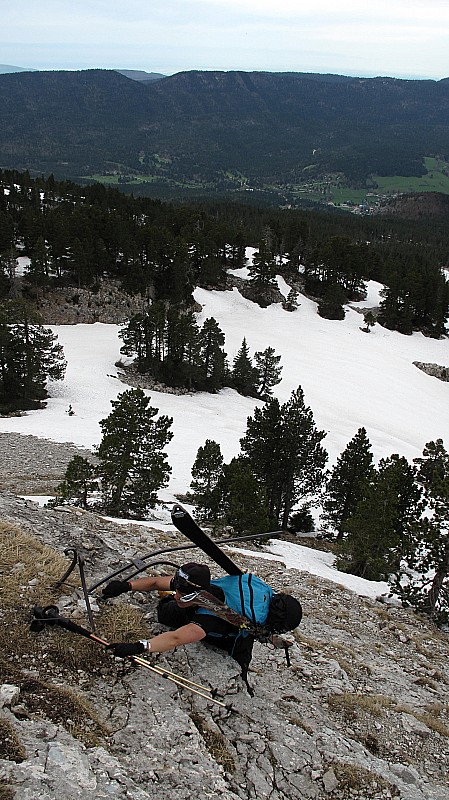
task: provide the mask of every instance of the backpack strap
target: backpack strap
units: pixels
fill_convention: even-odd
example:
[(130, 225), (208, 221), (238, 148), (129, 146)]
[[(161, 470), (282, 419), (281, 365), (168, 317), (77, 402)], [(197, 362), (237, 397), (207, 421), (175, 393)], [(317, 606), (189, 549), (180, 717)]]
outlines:
[(242, 576), (241, 574), (238, 578), (239, 585), (240, 605), (240, 613), (245, 616), (245, 605), (243, 587), (243, 583)]
[(257, 624), (254, 607), (254, 593), (252, 585), (252, 576), (251, 572), (248, 576), (248, 587), (250, 599), (250, 608), (251, 616), (253, 624)]
[(241, 676), (246, 686), (249, 696), (254, 697), (254, 691), (248, 681), (248, 671), (252, 656), (252, 649), (254, 641), (254, 637), (246, 636), (244, 632), (240, 631), (235, 638), (232, 647), (228, 652), (237, 662), (240, 666), (241, 670)]
[(248, 681), (248, 669), (249, 665), (245, 665), (241, 666), (241, 677), (245, 684), (247, 688), (247, 691), (250, 696), (250, 697), (254, 697), (254, 690), (250, 685)]

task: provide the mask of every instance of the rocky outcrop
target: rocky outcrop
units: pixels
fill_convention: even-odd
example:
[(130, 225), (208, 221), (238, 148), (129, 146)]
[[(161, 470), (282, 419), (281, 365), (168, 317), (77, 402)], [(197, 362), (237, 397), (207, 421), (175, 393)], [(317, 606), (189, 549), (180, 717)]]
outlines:
[[(196, 643), (156, 657), (156, 664), (204, 685), (218, 687), (219, 697), (233, 708), (224, 709), (151, 673), (114, 659), (98, 645), (101, 669), (88, 671), (87, 662), (69, 670), (67, 648), (75, 655), (84, 639), (65, 639), (58, 650), (58, 636), (70, 636), (56, 630), (39, 633), (39, 657), (22, 648), (20, 658), (10, 660), (0, 682), (7, 685), (0, 694), (0, 718), (21, 744), (0, 759), (0, 789), (21, 800), (102, 800), (107, 798), (153, 800), (222, 798), (228, 800), (266, 797), (272, 800), (372, 800), (446, 800), (449, 793), (449, 636), (407, 610), (358, 596), (342, 586), (262, 558), (255, 556), (234, 555), (243, 568), (254, 569), (277, 589), (287, 586), (302, 600), (305, 617), (297, 630), (288, 669), (283, 653), (256, 643), (249, 677), (256, 695), (248, 696), (235, 661), (215, 649)], [(182, 541), (176, 531), (161, 532), (144, 525), (120, 525), (89, 512), (39, 508), (37, 504), (6, 491), (0, 492), (0, 521), (11, 523), (62, 553), (70, 544), (84, 553), (89, 581), (114, 569), (131, 557)], [(56, 687), (66, 686), (77, 692), (104, 725), (95, 741), (82, 739), (70, 717), (57, 722), (35, 708), (23, 682), (24, 675)], [(138, 594), (112, 600), (113, 609), (134, 607), (144, 612), (154, 633), (162, 629), (155, 621), (155, 600)], [(71, 579), (60, 602), (64, 614), (87, 624), (80, 591)], [(23, 607), (16, 612), (23, 615), (35, 586), (22, 585)], [(203, 556), (192, 549), (187, 558)], [(172, 553), (174, 561), (187, 556)]]
[(143, 374), (138, 372), (134, 364), (126, 364), (119, 360), (116, 364), (118, 370), (117, 375), (118, 379), (127, 385), (136, 388), (146, 389), (152, 391), (163, 392), (168, 394), (181, 395), (189, 393), (188, 389), (177, 387), (172, 387), (160, 382), (156, 380), (148, 373)]
[(69, 442), (60, 444), (30, 435), (24, 435), (12, 433), (0, 433), (0, 489), (13, 491), (17, 494), (32, 495), (49, 495), (53, 493), (56, 487), (62, 480), (69, 461), (76, 455), (95, 461), (95, 457), (91, 451), (80, 448)]
[(442, 366), (434, 363), (429, 363), (414, 361), (413, 364), (418, 368), (424, 372), (429, 375), (437, 378), (442, 381), (449, 382), (449, 367)]
[(141, 313), (145, 305), (144, 299), (139, 295), (126, 295), (117, 283), (106, 281), (98, 286), (95, 291), (83, 288), (70, 287), (54, 289), (37, 301), (37, 306), (44, 324), (50, 324), (54, 325), (63, 324), (93, 323), (98, 322), (113, 324), (121, 324), (127, 321), (133, 314)]

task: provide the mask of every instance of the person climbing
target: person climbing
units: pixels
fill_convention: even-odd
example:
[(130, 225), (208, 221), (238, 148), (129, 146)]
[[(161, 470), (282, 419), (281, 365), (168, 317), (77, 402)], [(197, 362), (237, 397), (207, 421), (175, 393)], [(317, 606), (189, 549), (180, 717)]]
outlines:
[[(194, 593), (204, 591), (242, 613), (242, 607), (236, 607), (229, 584), (239, 591), (239, 576), (228, 576), (224, 579), (211, 580), (209, 566), (196, 562), (189, 562), (181, 567), (171, 576), (145, 577), (130, 581), (111, 580), (102, 591), (103, 598), (113, 598), (128, 592), (146, 592), (157, 591), (171, 593), (162, 597), (157, 606), (157, 620), (172, 630), (135, 643), (114, 643), (109, 646), (115, 656), (124, 657), (146, 653), (160, 653), (170, 651), (179, 646), (202, 641), (226, 650), (241, 666), (243, 679), (248, 687), (247, 673), (252, 654), (254, 636), (240, 630), (234, 625), (195, 604)], [(263, 625), (275, 634), (293, 630), (300, 623), (302, 616), (301, 604), (293, 597), (284, 593), (274, 593), (270, 586), (255, 576), (244, 577), (251, 587), (251, 577), (254, 585), (250, 590), (252, 610), (244, 615)], [(254, 607), (258, 602), (260, 609), (255, 617)], [(226, 592), (220, 586), (220, 580), (225, 582)], [(191, 593), (194, 599), (182, 600)], [(262, 592), (261, 598), (256, 597)]]

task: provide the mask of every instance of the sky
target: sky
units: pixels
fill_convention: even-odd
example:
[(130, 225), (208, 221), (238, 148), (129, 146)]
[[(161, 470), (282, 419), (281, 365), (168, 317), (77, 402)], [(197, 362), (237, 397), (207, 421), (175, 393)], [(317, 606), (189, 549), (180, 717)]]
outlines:
[(449, 3), (444, 0), (284, 0), (148, 0), (38, 0), (1, 1), (0, 63), (39, 70), (100, 68), (133, 69), (170, 74), (185, 70), (252, 70), (330, 73), (367, 77), (381, 76), (440, 79), (449, 76)]
[[(328, 467), (332, 466), (361, 426), (366, 428), (375, 462), (396, 452), (410, 460), (421, 455), (426, 442), (441, 437), (447, 448), (449, 441), (449, 384), (426, 374), (413, 365), (414, 360), (449, 366), (449, 339), (434, 340), (417, 333), (407, 336), (383, 328), (376, 323), (369, 334), (362, 332), (363, 316), (356, 309), (364, 306), (373, 307), (379, 304), (381, 284), (369, 282), (367, 300), (347, 307), (344, 321), (325, 320), (318, 315), (316, 303), (300, 294), (298, 309), (286, 312), (279, 303), (264, 309), (246, 299), (237, 291), (210, 291), (195, 289), (194, 297), (203, 308), (196, 316), (201, 325), (207, 317), (214, 316), (225, 335), (225, 349), (231, 364), (245, 335), (251, 354), (270, 346), (281, 356), (282, 382), (273, 390), (281, 402), (286, 402), (298, 385), (302, 386), (306, 403), (312, 410), (317, 427), (327, 433), (322, 443), (329, 455)], [(96, 324), (53, 326), (68, 363), (65, 380), (49, 383), (50, 397), (45, 410), (31, 411), (20, 417), (0, 418), (0, 432), (12, 431), (62, 442), (68, 441), (90, 449), (101, 441), (99, 421), (109, 415), (112, 401), (128, 387), (117, 379), (116, 363), (121, 356), (117, 325)], [(152, 406), (173, 418), (173, 438), (166, 449), (172, 472), (169, 485), (158, 493), (166, 508), (158, 506), (148, 525), (166, 530), (171, 528), (169, 506), (189, 490), (192, 466), (198, 449), (208, 438), (219, 442), (226, 463), (238, 454), (248, 418), (262, 402), (241, 396), (229, 388), (216, 394), (200, 393), (183, 395), (149, 392)], [(369, 582), (337, 572), (333, 566), (333, 555), (278, 541), (269, 550), (289, 568), (301, 569), (344, 585), (359, 594), (375, 596), (387, 592), (386, 585)], [(286, 297), (290, 288), (279, 275), (278, 282), (281, 293)], [(234, 271), (244, 279), (248, 274), (245, 269)], [(73, 416), (66, 414), (70, 404), (75, 412)], [(247, 248), (249, 258), (255, 250)]]

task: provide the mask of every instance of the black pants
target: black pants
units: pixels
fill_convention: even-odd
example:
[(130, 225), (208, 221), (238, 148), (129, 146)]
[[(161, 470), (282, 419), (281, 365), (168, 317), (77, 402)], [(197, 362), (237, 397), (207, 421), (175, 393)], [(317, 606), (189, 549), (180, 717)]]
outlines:
[(191, 609), (184, 609), (180, 608), (172, 596), (164, 596), (159, 602), (157, 608), (157, 616), (158, 622), (171, 628), (178, 628), (189, 623), (192, 617)]
[[(206, 633), (206, 637), (202, 640), (204, 644), (211, 644), (228, 652), (240, 665), (243, 669), (247, 669), (251, 660), (254, 640), (252, 636), (237, 635), (237, 629), (228, 623), (211, 615), (206, 615), (202, 617), (201, 623)], [(180, 608), (172, 596), (165, 596), (159, 602), (157, 608), (157, 618), (160, 623), (168, 627), (176, 629), (191, 622), (195, 615), (195, 610), (191, 608), (187, 609)]]

